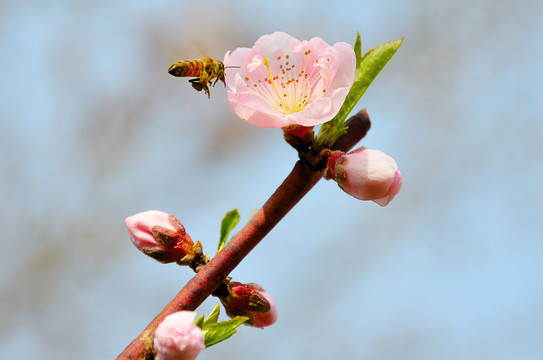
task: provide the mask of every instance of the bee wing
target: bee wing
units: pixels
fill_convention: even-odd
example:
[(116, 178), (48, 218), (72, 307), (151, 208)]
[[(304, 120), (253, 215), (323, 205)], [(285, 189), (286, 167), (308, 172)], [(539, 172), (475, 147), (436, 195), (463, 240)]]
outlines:
[(194, 35), (188, 35), (186, 36), (187, 40), (204, 58), (210, 57), (208, 53), (209, 52), (204, 49), (208, 47), (203, 45), (202, 44), (202, 40), (197, 39)]

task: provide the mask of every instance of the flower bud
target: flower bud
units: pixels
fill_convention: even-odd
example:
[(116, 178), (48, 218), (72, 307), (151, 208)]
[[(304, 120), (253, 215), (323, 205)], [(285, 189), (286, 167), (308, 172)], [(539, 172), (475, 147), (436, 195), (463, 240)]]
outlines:
[(191, 360), (195, 359), (201, 350), (205, 348), (204, 336), (200, 328), (194, 324), (196, 313), (192, 311), (180, 311), (169, 315), (163, 320), (155, 330), (153, 343), (156, 354), (156, 360)]
[(260, 286), (254, 283), (243, 284), (238, 282), (232, 282), (228, 284), (228, 293), (219, 297), (226, 311), (227, 315), (233, 318), (237, 316), (245, 316), (250, 319), (245, 324), (259, 328), (263, 328), (273, 324), (277, 319), (277, 310), (274, 302), (270, 295)]
[(131, 216), (125, 219), (131, 241), (141, 251), (147, 255), (163, 263), (178, 262), (186, 256), (193, 256), (193, 242), (178, 219), (171, 215), (160, 211), (150, 210)]
[(377, 150), (367, 149), (363, 147), (346, 154), (339, 152), (333, 152), (328, 161), (327, 167), (324, 172), (325, 178), (333, 178), (343, 190), (354, 197), (363, 200), (371, 200), (382, 206), (386, 206), (399, 192), (402, 184), (402, 177), (395, 160), (382, 152)]

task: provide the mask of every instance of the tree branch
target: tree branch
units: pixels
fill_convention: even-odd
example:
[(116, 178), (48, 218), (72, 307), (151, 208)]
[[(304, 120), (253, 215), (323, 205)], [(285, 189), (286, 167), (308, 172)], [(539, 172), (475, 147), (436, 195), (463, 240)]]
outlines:
[[(322, 177), (321, 173), (312, 170), (306, 165), (298, 161), (289, 175), (263, 206), (249, 221), (208, 264), (191, 279), (162, 311), (146, 328), (119, 356), (116, 360), (141, 360), (149, 358), (150, 354), (146, 346), (150, 346), (152, 333), (167, 315), (182, 310), (195, 310), (226, 278), (231, 272), (243, 259), (302, 198)], [(370, 118), (364, 109), (357, 114), (351, 117), (347, 123), (348, 128), (347, 133), (339, 138), (333, 146), (332, 150), (348, 151), (365, 136), (371, 125)]]

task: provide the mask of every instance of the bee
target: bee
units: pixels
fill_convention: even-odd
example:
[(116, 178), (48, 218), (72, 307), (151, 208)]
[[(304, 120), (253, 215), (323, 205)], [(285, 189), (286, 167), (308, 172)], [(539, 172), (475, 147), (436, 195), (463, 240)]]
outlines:
[(226, 87), (225, 78), (225, 67), (223, 62), (221, 61), (210, 58), (205, 58), (201, 60), (185, 60), (174, 63), (169, 67), (168, 72), (170, 74), (177, 77), (195, 77), (194, 79), (190, 79), (189, 81), (194, 89), (198, 91), (204, 90), (210, 99), (210, 92), (207, 85), (212, 83), (214, 79), (213, 87), (220, 79)]

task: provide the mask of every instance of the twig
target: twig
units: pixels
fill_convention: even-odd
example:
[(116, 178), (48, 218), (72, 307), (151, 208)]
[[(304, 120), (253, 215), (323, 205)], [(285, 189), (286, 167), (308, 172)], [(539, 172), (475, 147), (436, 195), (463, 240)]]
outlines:
[[(314, 171), (300, 161), (298, 161), (289, 175), (258, 212), (251, 219), (208, 264), (191, 279), (162, 311), (153, 320), (139, 336), (118, 356), (117, 360), (140, 360), (147, 359), (150, 355), (149, 351), (150, 340), (153, 332), (166, 316), (179, 310), (195, 310), (226, 278), (231, 272), (243, 259), (302, 198), (322, 177), (320, 172)], [(338, 139), (332, 148), (334, 150), (348, 151), (365, 136), (371, 125), (368, 115), (364, 109), (349, 119), (347, 133)]]

